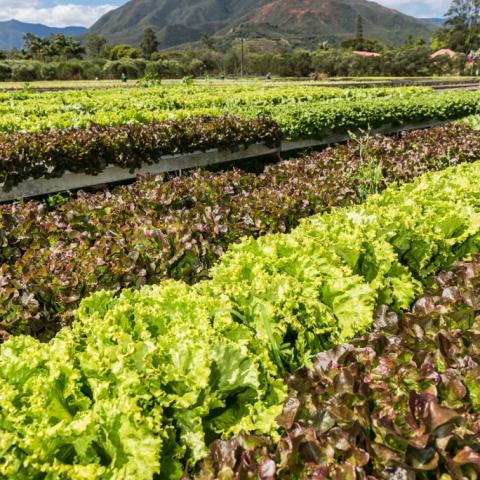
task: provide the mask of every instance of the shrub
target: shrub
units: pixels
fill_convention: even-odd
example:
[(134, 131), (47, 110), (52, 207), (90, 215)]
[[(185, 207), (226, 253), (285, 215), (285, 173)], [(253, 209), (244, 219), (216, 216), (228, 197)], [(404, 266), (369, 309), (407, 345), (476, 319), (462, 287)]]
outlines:
[(46, 63), (42, 65), (41, 70), (41, 77), (44, 81), (45, 80), (51, 81), (57, 79), (57, 65), (53, 63)]
[(12, 76), (12, 68), (9, 64), (1, 62), (0, 63), (0, 81), (10, 81)]
[(26, 63), (12, 63), (12, 80), (15, 81), (29, 82), (30, 81), (41, 80), (41, 75), (40, 71), (41, 65), (36, 63), (24, 62)]

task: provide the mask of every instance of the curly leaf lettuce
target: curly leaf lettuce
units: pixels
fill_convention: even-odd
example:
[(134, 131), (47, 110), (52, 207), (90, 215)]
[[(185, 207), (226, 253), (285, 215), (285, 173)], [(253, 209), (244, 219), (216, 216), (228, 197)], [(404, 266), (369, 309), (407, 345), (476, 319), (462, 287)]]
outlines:
[[(431, 275), (480, 249), (480, 199), (478, 183), (480, 166), (478, 162), (422, 177), (414, 183), (401, 189), (391, 188), (380, 195), (372, 196), (365, 204), (312, 217), (304, 222), (289, 235), (269, 235), (258, 240), (248, 239), (230, 249), (211, 273), (211, 281), (201, 286), (211, 296), (226, 295), (232, 303), (237, 316), (254, 334), (259, 343), (258, 352), (267, 347), (277, 366), (291, 370), (309, 364), (313, 355), (336, 344), (345, 342), (368, 330), (372, 323), (375, 304), (386, 304), (399, 311), (409, 307)], [(261, 311), (254, 307), (259, 304), (263, 305)], [(271, 334), (265, 328), (265, 324), (269, 326)]]
[(203, 457), (210, 439), (244, 430), (252, 432), (273, 430), (285, 393), (281, 380), (275, 378), (267, 356), (255, 356), (249, 349), (247, 339), (234, 341), (214, 328), (216, 309), (220, 324), (231, 335), (236, 328), (234, 324), (226, 324), (216, 300), (206, 301), (185, 285), (169, 281), (161, 287), (146, 288), (139, 292), (126, 291), (116, 299), (112, 293), (101, 292), (88, 298), (79, 310), (77, 323), (71, 328), (65, 329), (49, 344), (41, 344), (27, 337), (14, 338), (5, 345), (0, 356), (0, 438), (0, 474), (12, 478), (39, 478), (43, 475), (66, 478), (150, 478), (159, 473), (164, 478), (180, 478), (185, 463), (192, 465)]

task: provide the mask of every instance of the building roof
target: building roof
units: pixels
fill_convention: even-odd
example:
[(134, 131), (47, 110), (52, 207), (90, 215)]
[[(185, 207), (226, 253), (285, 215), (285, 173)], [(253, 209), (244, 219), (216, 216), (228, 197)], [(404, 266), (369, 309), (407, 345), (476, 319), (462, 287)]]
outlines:
[(352, 52), (353, 54), (358, 55), (369, 57), (380, 57), (381, 55), (381, 54), (373, 52), (363, 51), (356, 50)]
[(445, 49), (441, 49), (433, 53), (433, 54), (429, 57), (433, 59), (434, 58), (445, 55), (449, 56), (451, 58), (455, 57), (457, 54), (456, 52), (450, 49), (444, 48)]

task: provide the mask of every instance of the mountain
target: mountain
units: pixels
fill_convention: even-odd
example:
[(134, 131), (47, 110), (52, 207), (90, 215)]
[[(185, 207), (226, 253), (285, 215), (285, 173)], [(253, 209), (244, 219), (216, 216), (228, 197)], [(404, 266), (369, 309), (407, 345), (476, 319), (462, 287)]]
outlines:
[(150, 27), (156, 31), (161, 48), (177, 47), (199, 41), (206, 32), (223, 42), (242, 36), (257, 38), (261, 37), (287, 41), (294, 44), (310, 45), (322, 40), (335, 41), (350, 37), (355, 34), (358, 15), (363, 18), (364, 36), (393, 44), (405, 41), (410, 35), (428, 37), (435, 29), (431, 23), (405, 15), (397, 11), (366, 0), (131, 0), (119, 8), (109, 12), (90, 28), (90, 32), (107, 37), (111, 42), (136, 44), (140, 42), (145, 28)]
[(6, 21), (0, 22), (0, 50), (10, 50), (15, 48), (20, 49), (24, 46), (23, 36), (27, 33), (30, 33), (40, 37), (48, 37), (54, 34), (63, 34), (67, 36), (80, 36), (86, 33), (87, 29), (83, 27), (71, 27), (61, 28), (49, 27), (45, 25), (24, 23), (16, 20)]
[(445, 18), (424, 18), (421, 20), (423, 20), (437, 28), (439, 28), (443, 26), (445, 22)]

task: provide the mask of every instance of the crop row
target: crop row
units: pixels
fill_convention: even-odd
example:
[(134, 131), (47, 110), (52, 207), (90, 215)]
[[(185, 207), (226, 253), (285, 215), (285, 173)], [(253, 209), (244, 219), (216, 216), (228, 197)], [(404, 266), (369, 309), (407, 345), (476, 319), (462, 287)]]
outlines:
[[(0, 438), (0, 477), (24, 479), (42, 477), (82, 478), (147, 479), (159, 474), (164, 478), (181, 478), (185, 466), (191, 468), (207, 454), (207, 444), (219, 437), (244, 432), (266, 434), (273, 432), (287, 392), (282, 382), (283, 372), (314, 364), (314, 354), (364, 333), (373, 326), (375, 305), (380, 304), (399, 310), (408, 308), (432, 274), (480, 249), (480, 161), (425, 175), (400, 189), (387, 189), (383, 194), (371, 197), (365, 204), (311, 217), (289, 234), (268, 235), (257, 240), (248, 239), (230, 249), (211, 272), (211, 279), (191, 286), (173, 280), (137, 291), (98, 292), (81, 303), (76, 323), (62, 330), (50, 343), (42, 343), (28, 336), (13, 337), (1, 347), (0, 358)], [(420, 395), (411, 401), (420, 407), (428, 398)], [(424, 410), (433, 416), (434, 401)], [(420, 448), (423, 433), (419, 424), (418, 437)]]
[(480, 301), (478, 289), (480, 282), (480, 260), (477, 256), (473, 261), (457, 264), (453, 270), (439, 275), (426, 295), (417, 300), (410, 313), (401, 316), (378, 307), (374, 331), (356, 339), (353, 344), (346, 344), (316, 355), (311, 369), (303, 369), (288, 377), (289, 398), (278, 421), (283, 428), (282, 440), (241, 435), (228, 440), (218, 440), (211, 445), (211, 457), (205, 461), (198, 478), (205, 479), (224, 477), (231, 478), (314, 478), (320, 480), (338, 480), (364, 478), (372, 480), (430, 478), (477, 478), (480, 471)]
[(374, 136), (363, 142), (336, 146), (310, 156), (270, 165), (262, 175), (248, 174), (236, 170), (216, 173), (199, 171), (164, 182), (162, 178), (148, 177), (130, 185), (94, 194), (81, 194), (73, 198), (44, 203), (32, 202), (0, 206), (0, 330), (3, 334), (26, 333), (48, 338), (62, 325), (69, 322), (72, 311), (85, 296), (100, 289), (118, 289), (158, 283), (166, 278), (182, 279), (192, 284), (207, 277), (209, 269), (231, 244), (246, 236), (258, 237), (270, 232), (287, 232), (298, 225), (300, 219), (335, 207), (359, 202), (392, 183), (408, 182), (426, 172), (477, 159), (480, 155), (480, 137), (466, 127), (452, 125), (405, 133), (397, 137)]
[[(91, 126), (85, 129), (72, 128), (64, 130), (0, 134), (0, 181), (6, 190), (30, 178), (57, 177), (68, 171), (96, 174), (104, 170), (107, 165), (121, 165), (133, 171), (143, 165), (160, 162), (162, 154), (175, 153), (184, 153), (211, 148), (230, 149), (244, 143), (264, 142), (271, 145), (279, 143), (281, 137), (285, 139), (300, 139), (307, 138), (322, 139), (329, 134), (355, 132), (383, 126), (396, 126), (460, 118), (477, 113), (480, 109), (480, 97), (477, 92), (455, 92), (442, 94), (398, 95), (365, 99), (335, 99), (327, 102), (308, 97), (287, 102), (267, 100), (263, 106), (260, 101), (240, 102), (228, 109), (235, 117), (227, 116), (217, 117), (222, 110), (203, 109), (203, 113), (210, 113), (214, 117), (195, 117), (193, 110), (185, 115), (192, 118), (171, 120), (160, 123), (144, 122), (110, 126)], [(141, 116), (148, 109), (138, 111)]]
[(253, 108), (262, 108), (266, 106), (340, 102), (363, 99), (367, 100), (379, 97), (386, 98), (410, 98), (431, 92), (429, 88), (393, 88), (347, 89), (296, 85), (268, 86), (252, 83), (246, 85), (206, 86), (171, 85), (162, 87), (121, 89), (92, 91), (77, 91), (46, 93), (38, 93), (27, 91), (4, 93), (0, 92), (0, 132), (35, 131), (75, 128), (87, 128), (93, 125), (118, 125), (136, 123), (147, 123), (198, 116), (221, 116), (226, 113), (235, 115), (235, 111), (248, 105)]
[(281, 133), (277, 124), (272, 120), (264, 118), (245, 120), (229, 116), (219, 118), (201, 117), (176, 121), (172, 120), (159, 123), (120, 125), (112, 127), (98, 126), (87, 129), (76, 129), (48, 131), (33, 133), (13, 133), (0, 136), (0, 177), (5, 191), (29, 178), (51, 178), (60, 177), (67, 171), (94, 175), (103, 171), (108, 165), (117, 166), (133, 171), (143, 166), (158, 163), (160, 156), (197, 151), (204, 151), (214, 148), (226, 150), (233, 149), (242, 144), (246, 146), (258, 143), (263, 143), (271, 147), (279, 146), (281, 139)]
[(384, 126), (399, 126), (403, 125), (457, 119), (480, 112), (480, 96), (478, 92), (464, 91), (456, 92), (435, 93), (420, 95), (413, 98), (406, 97), (390, 98), (354, 99), (350, 101), (323, 104), (319, 102), (309, 103), (307, 107), (300, 105), (292, 105), (266, 106), (261, 108), (245, 106), (244, 109), (236, 109), (235, 114), (243, 118), (254, 118), (259, 115), (273, 118), (280, 126), (285, 139), (293, 140), (305, 138), (323, 139), (327, 134), (354, 132), (373, 129)]

